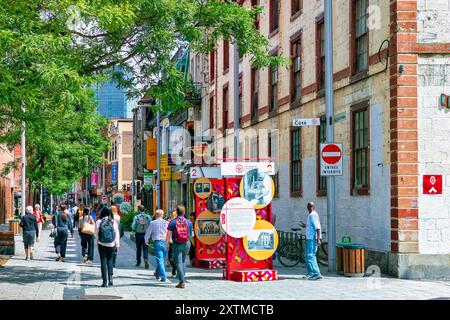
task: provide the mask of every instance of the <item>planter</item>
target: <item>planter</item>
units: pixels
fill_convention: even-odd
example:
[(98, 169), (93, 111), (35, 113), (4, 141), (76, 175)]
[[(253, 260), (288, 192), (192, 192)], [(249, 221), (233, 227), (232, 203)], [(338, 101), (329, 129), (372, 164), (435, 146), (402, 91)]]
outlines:
[(18, 220), (10, 220), (9, 223), (9, 230), (10, 232), (14, 232), (15, 235), (20, 235), (22, 233), (22, 229), (19, 224), (21, 222)]

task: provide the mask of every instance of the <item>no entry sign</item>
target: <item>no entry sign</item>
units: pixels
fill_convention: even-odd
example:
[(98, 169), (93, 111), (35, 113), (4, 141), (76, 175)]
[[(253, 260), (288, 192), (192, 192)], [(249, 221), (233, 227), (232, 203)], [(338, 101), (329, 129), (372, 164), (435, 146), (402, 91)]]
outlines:
[(343, 153), (343, 144), (320, 144), (320, 156), (321, 172), (321, 176), (343, 176), (343, 167), (342, 163)]
[(443, 192), (443, 180), (442, 175), (424, 175), (423, 178), (423, 193), (426, 195), (441, 195)]

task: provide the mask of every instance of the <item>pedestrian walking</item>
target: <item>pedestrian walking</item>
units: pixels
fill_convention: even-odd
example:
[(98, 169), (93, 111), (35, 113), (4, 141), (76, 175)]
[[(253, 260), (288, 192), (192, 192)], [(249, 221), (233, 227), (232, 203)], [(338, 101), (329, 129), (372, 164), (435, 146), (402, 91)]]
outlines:
[(37, 221), (39, 232), (38, 231), (38, 236), (36, 236), (36, 242), (39, 242), (43, 224), (44, 222), (44, 215), (42, 211), (40, 210), (40, 206), (41, 205), (37, 204), (35, 205), (35, 209), (33, 213), (33, 216), (35, 216)]
[[(120, 215), (119, 215), (117, 206), (113, 205), (111, 207), (111, 218), (115, 220), (118, 225), (119, 229), (120, 238), (122, 238), (124, 235), (124, 229), (120, 221), (121, 220)], [(116, 267), (116, 264), (118, 252), (117, 248), (116, 247), (113, 253), (113, 267)]]
[(307, 218), (307, 222), (306, 224), (302, 222), (300, 224), (301, 228), (306, 228), (306, 247), (305, 258), (307, 270), (307, 274), (302, 278), (310, 280), (318, 280), (322, 278), (318, 264), (316, 255), (318, 248), (321, 243), (321, 226), (319, 216), (315, 210), (315, 204), (312, 202), (308, 202), (307, 209), (309, 213)]
[(154, 255), (156, 259), (157, 264), (155, 272), (156, 279), (162, 282), (168, 282), (166, 275), (165, 268), (165, 263), (167, 256), (168, 251), (166, 245), (167, 230), (168, 228), (169, 222), (163, 219), (164, 212), (160, 209), (158, 209), (155, 214), (155, 220), (152, 221), (148, 227), (145, 233), (145, 244), (148, 246), (150, 238), (153, 240), (154, 246)]
[[(176, 266), (172, 243), (173, 245), (173, 242), (171, 238), (169, 241), (168, 259), (168, 263), (171, 267), (172, 272), (171, 270), (172, 276), (174, 278), (176, 278)], [(169, 224), (173, 219), (174, 221), (177, 217), (178, 216), (176, 211), (174, 211), (168, 221), (169, 221)]]
[(192, 224), (189, 220), (185, 218), (185, 207), (182, 205), (178, 205), (176, 209), (177, 214), (177, 218), (171, 221), (168, 226), (168, 231), (166, 239), (166, 247), (169, 248), (169, 242), (171, 238), (173, 242), (172, 246), (176, 265), (176, 266), (179, 283), (176, 287), (179, 288), (185, 288), (185, 282), (186, 264), (185, 262), (187, 254), (188, 256), (190, 245), (189, 239), (193, 234), (193, 228)]
[(102, 287), (113, 286), (113, 254), (115, 249), (119, 250), (120, 246), (120, 240), (118, 224), (115, 220), (111, 218), (111, 210), (105, 206), (101, 212), (98, 220), (96, 221), (95, 236), (97, 240), (98, 247), (101, 263)]
[[(192, 235), (190, 238), (190, 242), (189, 257), (191, 265), (193, 266), (194, 264), (196, 252), (195, 247), (195, 237)], [(195, 212), (192, 212), (190, 215), (190, 221), (193, 226), (195, 223)]]
[(64, 262), (66, 254), (66, 250), (69, 230), (73, 239), (74, 230), (73, 229), (73, 224), (71, 220), (70, 213), (65, 205), (61, 205), (61, 209), (60, 212), (53, 216), (52, 221), (53, 225), (57, 228), (57, 234), (55, 238), (54, 243), (55, 251), (57, 255), (56, 261)]
[(80, 221), (82, 218), (84, 214), (84, 211), (85, 207), (83, 203), (80, 203), (78, 208), (76, 210), (74, 209), (75, 214), (74, 219), (74, 228), (78, 229), (79, 234), (81, 234), (81, 225)]
[(73, 223), (75, 229), (77, 229), (78, 225), (78, 219), (77, 215), (79, 207), (75, 205), (75, 206), (72, 207), (69, 211), (70, 211)]
[(152, 220), (150, 215), (146, 214), (144, 205), (139, 205), (139, 214), (133, 218), (132, 227), (132, 231), (135, 232), (136, 254), (136, 265), (137, 267), (141, 265), (141, 255), (143, 255), (144, 260), (145, 268), (149, 268), (148, 257), (148, 245), (145, 244), (145, 233), (148, 227)]
[(92, 217), (88, 208), (84, 208), (83, 214), (79, 221), (79, 233), (81, 241), (83, 263), (92, 263), (94, 256), (94, 244), (95, 222)]
[(40, 236), (39, 229), (36, 217), (33, 214), (33, 206), (26, 206), (26, 215), (22, 216), (19, 224), (22, 228), (23, 232), (23, 238), (25, 254), (26, 255), (25, 260), (33, 260), (34, 258), (33, 254), (33, 250), (35, 238)]

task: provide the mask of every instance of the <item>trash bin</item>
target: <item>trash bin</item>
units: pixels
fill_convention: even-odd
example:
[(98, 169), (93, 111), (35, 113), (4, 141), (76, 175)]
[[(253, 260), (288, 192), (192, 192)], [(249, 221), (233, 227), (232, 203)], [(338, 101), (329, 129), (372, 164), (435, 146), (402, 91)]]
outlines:
[(345, 244), (343, 247), (344, 273), (345, 276), (352, 277), (363, 277), (365, 274), (365, 247), (361, 245), (351, 244)]
[(14, 232), (15, 235), (17, 235), (21, 233), (22, 232), (21, 228), (22, 229), (19, 224), (21, 222), (18, 220), (10, 220), (9, 223), (9, 231)]
[(336, 263), (337, 273), (340, 275), (344, 275), (344, 264), (343, 249), (345, 245), (352, 245), (356, 244), (351, 242), (351, 237), (347, 235), (346, 235), (341, 238), (341, 242), (336, 243), (336, 258), (337, 265)]

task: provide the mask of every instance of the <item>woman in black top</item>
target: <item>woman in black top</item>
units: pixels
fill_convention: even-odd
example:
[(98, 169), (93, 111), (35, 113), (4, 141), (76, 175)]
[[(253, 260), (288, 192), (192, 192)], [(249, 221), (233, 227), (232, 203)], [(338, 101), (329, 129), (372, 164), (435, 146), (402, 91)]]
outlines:
[(33, 248), (36, 237), (39, 237), (39, 230), (37, 221), (35, 216), (33, 216), (33, 207), (29, 206), (26, 209), (26, 214), (21, 218), (20, 225), (23, 230), (23, 239), (26, 258), (24, 259), (28, 261), (28, 258), (33, 259)]

